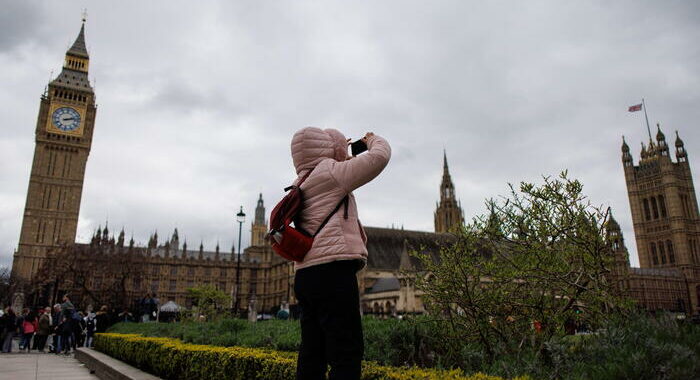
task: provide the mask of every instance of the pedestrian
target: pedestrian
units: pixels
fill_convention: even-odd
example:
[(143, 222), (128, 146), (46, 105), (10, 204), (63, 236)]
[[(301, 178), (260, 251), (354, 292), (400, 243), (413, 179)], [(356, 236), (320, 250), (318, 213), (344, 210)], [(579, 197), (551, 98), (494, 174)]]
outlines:
[(51, 307), (46, 307), (43, 311), (39, 318), (38, 323), (38, 327), (35, 339), (36, 345), (36, 349), (41, 352), (45, 352), (45, 348), (48, 337), (51, 332), (51, 327), (52, 323), (51, 318)]
[(20, 351), (24, 349), (28, 352), (30, 352), (31, 348), (32, 339), (38, 327), (38, 322), (36, 314), (33, 310), (25, 309), (24, 315), (21, 321), (21, 325), (22, 337), (19, 346)]
[(110, 325), (110, 317), (108, 313), (108, 307), (104, 304), (96, 314), (95, 319), (96, 323), (95, 330), (96, 333), (102, 333), (106, 332), (106, 330)]
[(367, 183), (380, 174), (390, 159), (391, 149), (386, 140), (370, 132), (361, 139), (367, 149), (366, 153), (353, 156), (348, 155), (348, 141), (338, 130), (307, 127), (296, 132), (291, 142), (291, 152), (297, 176), (296, 185), (308, 176), (300, 187), (305, 202), (294, 226), (311, 233), (316, 232), (312, 246), (301, 262), (295, 263), (296, 270), (294, 288), (301, 310), (301, 342), (297, 366), (297, 379), (310, 380), (324, 379), (330, 364), (330, 380), (349, 379), (360, 379), (364, 347), (356, 272), (365, 266), (367, 258), (366, 236), (358, 218), (357, 207), (352, 191)]
[(75, 349), (74, 320), (75, 307), (72, 303), (68, 294), (63, 295), (63, 302), (61, 305), (61, 314), (62, 322), (60, 327), (61, 335), (61, 347), (64, 354), (69, 355), (71, 348)]
[(61, 305), (56, 303), (53, 307), (53, 311), (51, 315), (51, 322), (52, 342), (52, 346), (50, 352), (57, 354), (61, 352), (61, 334), (60, 327), (62, 320)]
[(84, 345), (85, 337), (85, 314), (82, 312), (78, 312), (77, 315), (73, 315), (74, 319), (73, 323), (75, 340), (74, 349), (77, 347), (81, 347)]
[(86, 334), (85, 347), (93, 347), (94, 334), (96, 330), (96, 313), (89, 313), (85, 318), (85, 332)]
[(44, 309), (43, 307), (40, 307), (36, 309), (35, 313), (36, 317), (37, 327), (34, 333), (34, 337), (31, 348), (33, 350), (37, 350), (38, 348), (39, 339), (37, 337), (38, 327), (38, 323), (43, 313)]
[(11, 307), (7, 307), (2, 317), (0, 317), (0, 343), (2, 343), (2, 353), (10, 353), (12, 350), (12, 340), (17, 332), (17, 317), (15, 313)]

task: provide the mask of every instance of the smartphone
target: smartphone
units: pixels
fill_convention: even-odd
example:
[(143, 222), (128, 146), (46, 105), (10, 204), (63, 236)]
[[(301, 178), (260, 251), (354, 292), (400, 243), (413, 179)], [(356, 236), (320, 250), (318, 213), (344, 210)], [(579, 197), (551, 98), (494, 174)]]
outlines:
[(364, 141), (361, 139), (351, 143), (351, 152), (352, 156), (356, 156), (366, 151), (367, 151), (367, 146)]

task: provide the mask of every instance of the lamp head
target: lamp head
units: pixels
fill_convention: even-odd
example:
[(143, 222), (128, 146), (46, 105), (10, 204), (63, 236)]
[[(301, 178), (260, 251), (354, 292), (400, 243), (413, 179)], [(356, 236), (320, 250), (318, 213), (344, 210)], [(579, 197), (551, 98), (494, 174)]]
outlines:
[(242, 207), (241, 205), (239, 213), (236, 214), (236, 218), (239, 223), (244, 223), (245, 221), (245, 216), (246, 216), (242, 209)]

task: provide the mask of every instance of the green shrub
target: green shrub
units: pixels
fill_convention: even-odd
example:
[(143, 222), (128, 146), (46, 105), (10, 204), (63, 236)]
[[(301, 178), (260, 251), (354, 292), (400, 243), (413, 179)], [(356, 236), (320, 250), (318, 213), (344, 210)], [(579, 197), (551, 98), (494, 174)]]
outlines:
[[(364, 359), (382, 365), (448, 369), (459, 368), (467, 373), (483, 372), (508, 378), (526, 374), (538, 379), (645, 378), (684, 379), (700, 378), (700, 326), (678, 323), (668, 318), (639, 315), (610, 321), (602, 331), (589, 335), (554, 337), (545, 341), (541, 350), (526, 341), (518, 352), (512, 354), (503, 349), (492, 361), (486, 356), (482, 347), (476, 342), (465, 341), (455, 344), (443, 337), (451, 335), (450, 327), (423, 316), (403, 320), (393, 319), (383, 320), (370, 317), (363, 318), (365, 345)], [(275, 320), (250, 324), (243, 320), (224, 320), (220, 322), (194, 323), (132, 323), (115, 325), (109, 332), (134, 333), (148, 336), (176, 338), (188, 343), (208, 344), (226, 347), (240, 346), (276, 350), (278, 356), (287, 350), (291, 356), (300, 348), (300, 322)]]
[[(296, 370), (296, 355), (288, 352), (282, 353), (271, 350), (239, 347), (218, 347), (183, 343), (178, 340), (166, 338), (144, 337), (134, 334), (107, 334), (96, 334), (95, 346), (97, 350), (156, 375), (168, 379), (209, 379), (213, 380), (230, 379), (246, 380), (251, 379), (281, 380), (294, 379)], [(500, 380), (502, 378), (480, 374), (466, 376), (459, 370), (446, 371), (415, 368), (401, 368), (381, 366), (371, 362), (364, 362), (361, 380), (379, 380), (383, 379), (396, 380), (422, 379), (427, 380)]]

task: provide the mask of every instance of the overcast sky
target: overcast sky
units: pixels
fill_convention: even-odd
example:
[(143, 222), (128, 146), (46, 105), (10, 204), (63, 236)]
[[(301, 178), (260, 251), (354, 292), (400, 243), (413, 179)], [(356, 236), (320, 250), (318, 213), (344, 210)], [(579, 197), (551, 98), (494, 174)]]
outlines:
[[(34, 132), (40, 97), (51, 75), (59, 73), (65, 52), (79, 32), (82, 7), (88, 6), (86, 38), (91, 60), (90, 77), (97, 94), (98, 108), (94, 139), (86, 171), (77, 240), (86, 241), (98, 226), (108, 220), (110, 229), (124, 229), (143, 245), (155, 229), (162, 239), (176, 227), (191, 246), (212, 249), (218, 240), (226, 250), (238, 239), (234, 216), (241, 204), (251, 220), (258, 194), (262, 192), (268, 212), (294, 177), (289, 150), (290, 137), (299, 127), (310, 126), (337, 128), (354, 139), (370, 130), (387, 138), (393, 149), (393, 159), (379, 178), (356, 192), (361, 220), (365, 225), (432, 231), (445, 147), (457, 193), (468, 219), (484, 211), (484, 199), (507, 193), (507, 182), (532, 181), (565, 169), (582, 181), (593, 203), (610, 205), (623, 228), (634, 266), (638, 264), (620, 155), (621, 136), (625, 134), (638, 162), (640, 141), (647, 139), (642, 113), (627, 113), (627, 107), (646, 97), (650, 122), (660, 122), (672, 144), (676, 128), (686, 143), (692, 168), (700, 166), (700, 3), (692, 1), (597, 1), (577, 2), (549, 1), (278, 1), (196, 2), (174, 1), (3, 1), (0, 16), (0, 104), (5, 132), (0, 142), (0, 265), (9, 265), (18, 240), (34, 146)], [(243, 246), (248, 244), (250, 225), (245, 223)]]

